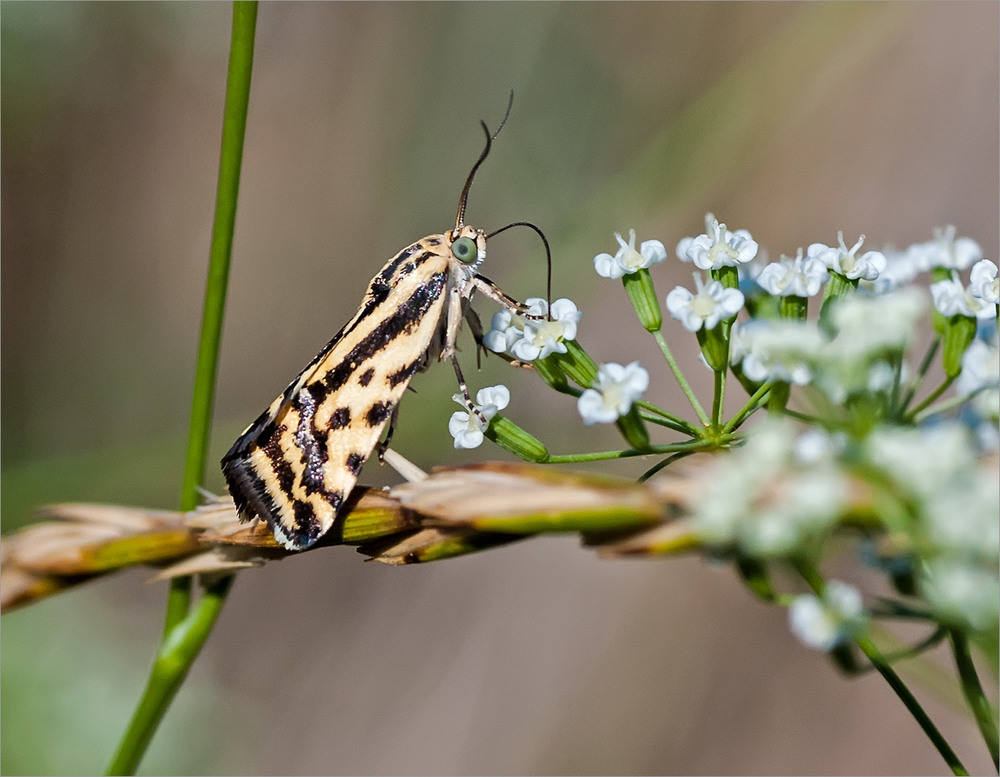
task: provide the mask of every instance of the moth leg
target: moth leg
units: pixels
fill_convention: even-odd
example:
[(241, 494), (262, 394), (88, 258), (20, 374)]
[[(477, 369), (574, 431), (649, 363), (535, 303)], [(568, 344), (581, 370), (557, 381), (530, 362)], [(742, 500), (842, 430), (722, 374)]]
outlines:
[(531, 320), (547, 320), (547, 315), (528, 313), (528, 306), (514, 299), (505, 293), (493, 282), (484, 276), (477, 275), (471, 283), (474, 288), (480, 291), (495, 302), (516, 315)]
[(391, 439), (396, 427), (398, 417), (399, 405), (397, 404), (393, 409), (388, 423), (386, 433), (382, 440), (378, 443), (377, 450), (378, 459), (380, 464), (384, 464), (384, 455), (389, 446)]
[(535, 370), (534, 366), (530, 363), (521, 361), (515, 357), (509, 355), (505, 353), (496, 354), (496, 355), (513, 367), (521, 368), (533, 371)]
[(489, 422), (482, 413), (476, 407), (471, 398), (457, 358), (456, 356), (452, 355), (451, 359), (465, 404), (469, 412), (475, 415), (485, 426)]
[(476, 344), (476, 349), (477, 369), (481, 369), (481, 356), (488, 351), (483, 342), (484, 337), (481, 320), (475, 311), (470, 307), (466, 307), (464, 314), (465, 319)]
[(455, 348), (458, 334), (464, 314), (463, 309), (463, 293), (457, 286), (451, 290), (448, 302), (447, 319), (444, 342), (439, 359), (449, 358), (454, 359)]

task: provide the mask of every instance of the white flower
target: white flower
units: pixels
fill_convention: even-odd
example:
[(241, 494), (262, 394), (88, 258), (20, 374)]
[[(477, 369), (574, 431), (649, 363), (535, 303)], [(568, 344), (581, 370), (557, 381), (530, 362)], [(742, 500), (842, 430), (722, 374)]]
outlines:
[[(763, 269), (770, 264), (770, 258), (766, 249), (760, 249), (755, 257), (748, 262), (738, 266), (738, 277), (741, 284), (745, 281), (756, 282)], [(689, 237), (685, 240), (691, 240)]]
[(932, 241), (914, 245), (910, 250), (914, 256), (914, 261), (924, 270), (938, 267), (957, 270), (964, 270), (983, 258), (980, 246), (973, 240), (969, 238), (963, 238), (955, 239), (955, 227), (950, 225), (945, 230), (935, 229), (935, 237)]
[(706, 214), (706, 233), (693, 238), (683, 238), (677, 245), (677, 255), (683, 261), (691, 261), (701, 270), (719, 269), (724, 266), (738, 266), (752, 261), (758, 252), (758, 245), (747, 230), (728, 231), (725, 224), (720, 224), (712, 214)]
[[(530, 361), (547, 356), (554, 352), (566, 353), (564, 341), (576, 339), (577, 324), (582, 314), (571, 300), (563, 298), (553, 301), (550, 320), (534, 320), (515, 315), (506, 310), (502, 310), (495, 314), (491, 323), (491, 330), (484, 336), (483, 341), (487, 348), (499, 353), (508, 352), (521, 361)], [(530, 314), (544, 316), (548, 313), (548, 304), (543, 298), (528, 298), (526, 302)]]
[(504, 309), (497, 312), (492, 318), (490, 331), (485, 334), (483, 340), (484, 345), (491, 350), (498, 353), (505, 353), (523, 334), (524, 320), (519, 317), (515, 318), (508, 310)]
[(602, 253), (594, 257), (594, 264), (596, 272), (603, 277), (615, 279), (662, 262), (666, 259), (667, 254), (664, 245), (659, 240), (648, 240), (643, 242), (637, 251), (635, 247), (636, 234), (634, 229), (630, 229), (628, 243), (623, 239), (620, 233), (614, 233), (620, 247), (614, 256), (607, 253)]
[(1000, 558), (1000, 483), (995, 472), (989, 472), (986, 466), (971, 467), (957, 473), (947, 482), (930, 492), (922, 505), (921, 517), (933, 554), (942, 553), (978, 561), (995, 568)]
[(801, 247), (795, 259), (783, 255), (778, 262), (767, 265), (756, 278), (756, 282), (770, 294), (774, 296), (787, 296), (810, 297), (818, 293), (822, 285), (829, 278), (826, 265), (815, 257), (804, 257)]
[(805, 466), (828, 463), (844, 448), (844, 439), (834, 437), (824, 429), (817, 427), (811, 427), (799, 435), (795, 441), (793, 447), (794, 460), (797, 464)]
[[(562, 298), (552, 303), (552, 320), (526, 320), (522, 335), (510, 348), (511, 354), (522, 361), (529, 361), (545, 358), (554, 352), (565, 353), (567, 349), (563, 341), (575, 339), (578, 322), (582, 314), (570, 299)], [(529, 305), (537, 303), (542, 315), (546, 313), (547, 303), (543, 300), (533, 298), (526, 301)]]
[(613, 362), (600, 366), (595, 387), (585, 390), (578, 399), (578, 410), (586, 425), (597, 423), (610, 423), (627, 413), (634, 402), (640, 399), (648, 386), (649, 380), (648, 372), (637, 361), (624, 366)]
[(928, 499), (962, 481), (966, 474), (975, 469), (975, 453), (968, 430), (957, 422), (943, 422), (933, 426), (912, 429), (884, 426), (877, 427), (864, 442), (867, 459), (880, 468), (921, 499)]
[[(987, 301), (973, 293), (973, 287), (963, 287), (962, 282), (955, 277), (933, 283), (930, 288), (935, 308), (943, 315), (950, 318), (955, 315), (959, 315), (987, 319), (996, 316), (997, 303)], [(984, 286), (980, 282), (979, 289)]]
[(789, 626), (797, 638), (809, 647), (823, 651), (830, 651), (862, 626), (864, 613), (861, 595), (855, 587), (832, 579), (826, 585), (822, 599), (812, 594), (801, 595), (794, 600), (789, 608)]
[(978, 392), (972, 401), (975, 411), (984, 419), (996, 420), (1000, 412), (1000, 351), (995, 344), (990, 344), (983, 340), (977, 338), (967, 348), (962, 359), (962, 370), (958, 377), (955, 386), (958, 395), (965, 396)]
[(887, 263), (886, 257), (882, 253), (875, 251), (868, 251), (858, 257), (857, 252), (863, 244), (865, 238), (863, 234), (850, 250), (845, 245), (842, 232), (838, 232), (839, 247), (831, 247), (818, 243), (811, 244), (806, 252), (808, 257), (818, 259), (830, 269), (850, 279), (861, 279), (872, 282), (878, 278), (880, 273), (886, 269)]
[(688, 331), (695, 332), (703, 328), (712, 329), (722, 320), (735, 315), (744, 305), (744, 295), (738, 289), (726, 288), (717, 280), (704, 284), (699, 273), (693, 273), (697, 291), (693, 294), (684, 287), (675, 287), (666, 297), (666, 305), (673, 318), (680, 321)]
[(693, 501), (693, 525), (699, 536), (709, 545), (737, 545), (744, 553), (759, 557), (786, 556), (807, 541), (825, 531), (836, 519), (849, 491), (846, 481), (835, 466), (835, 454), (831, 451), (818, 451), (816, 441), (797, 436), (795, 424), (787, 419), (769, 419), (752, 431), (745, 446), (724, 459), (716, 462), (711, 476), (703, 480), (704, 485)]
[(988, 260), (983, 260), (976, 263), (972, 268), (970, 276), (969, 294), (987, 304), (995, 304), (1000, 303), (1000, 280), (997, 265)]
[(731, 361), (735, 364), (741, 364), (744, 374), (751, 380), (759, 382), (770, 379), (785, 381), (799, 385), (805, 385), (811, 382), (813, 374), (810, 364), (828, 342), (813, 321), (779, 320), (754, 320), (743, 324), (733, 332), (731, 347)]
[[(888, 391), (898, 380), (894, 363), (914, 335), (920, 318), (927, 308), (927, 298), (922, 289), (910, 287), (880, 295), (852, 294), (837, 301), (832, 308), (831, 318), (836, 334), (822, 350), (822, 360), (816, 360), (817, 377), (814, 383), (834, 402), (839, 404), (851, 395)], [(895, 357), (887, 362), (886, 357), (891, 354)]]
[(891, 291), (911, 282), (922, 272), (929, 269), (922, 264), (923, 256), (916, 246), (912, 246), (904, 251), (884, 250), (883, 253), (886, 258), (886, 268), (880, 273), (878, 278), (874, 283), (874, 293), (879, 294)]
[(987, 387), (996, 387), (1000, 381), (1000, 349), (980, 339), (976, 339), (968, 347), (963, 355), (962, 364), (962, 370), (956, 382), (956, 391), (961, 395), (965, 396)]
[(908, 288), (880, 296), (867, 296), (860, 294), (853, 294), (839, 300), (832, 311), (832, 321), (837, 332), (837, 342), (846, 351), (858, 354), (876, 354), (886, 349), (902, 349), (913, 335), (919, 320), (927, 309), (926, 293), (919, 288)]
[[(483, 388), (477, 392), (475, 408), (479, 412), (460, 411), (453, 413), (449, 421), (449, 431), (454, 439), (454, 448), (474, 449), (483, 442), (484, 432), (495, 415), (509, 404), (510, 394), (506, 386), (502, 385)], [(466, 408), (464, 397), (460, 394), (455, 394), (452, 399)]]
[(985, 631), (996, 628), (1000, 609), (1000, 587), (995, 564), (989, 569), (961, 559), (944, 557), (932, 560), (924, 566), (921, 582), (922, 592), (937, 615), (950, 623)]

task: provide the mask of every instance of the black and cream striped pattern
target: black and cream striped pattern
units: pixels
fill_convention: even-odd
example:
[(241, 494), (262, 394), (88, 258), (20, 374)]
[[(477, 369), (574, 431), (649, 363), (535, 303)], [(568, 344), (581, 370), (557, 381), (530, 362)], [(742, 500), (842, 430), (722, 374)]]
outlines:
[[(411, 378), (437, 356), (451, 356), (467, 300), (478, 287), (491, 297), (519, 310), (524, 308), (475, 274), (485, 254), (485, 234), (475, 227), (461, 226), (447, 233), (427, 237), (401, 251), (373, 278), (358, 312), (255, 422), (239, 438), (222, 460), (222, 469), (242, 520), (260, 516), (270, 524), (277, 540), (292, 551), (309, 547), (331, 528), (355, 483), (360, 469), (375, 449)], [(461, 262), (452, 251), (453, 243), (462, 238), (474, 241), (477, 252), (473, 262)]]

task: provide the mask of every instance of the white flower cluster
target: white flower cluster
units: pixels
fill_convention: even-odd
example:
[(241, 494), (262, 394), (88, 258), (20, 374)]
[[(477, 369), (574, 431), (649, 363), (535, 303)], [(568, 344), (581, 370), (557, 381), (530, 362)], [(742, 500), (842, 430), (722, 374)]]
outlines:
[(875, 281), (886, 268), (888, 259), (881, 252), (870, 251), (857, 255), (866, 237), (861, 236), (851, 249), (847, 249), (842, 231), (838, 235), (838, 247), (831, 247), (818, 243), (810, 244), (806, 256), (816, 259), (832, 271), (836, 272), (852, 280)]
[(693, 273), (696, 290), (693, 294), (687, 288), (677, 286), (666, 297), (666, 305), (672, 316), (679, 321), (689, 332), (696, 332), (702, 328), (712, 329), (722, 320), (736, 315), (745, 303), (744, 295), (738, 289), (726, 288), (718, 281), (711, 281), (706, 284), (699, 273)]
[(613, 279), (618, 279), (624, 276), (663, 262), (667, 256), (666, 250), (662, 242), (655, 240), (644, 241), (637, 251), (635, 247), (636, 231), (632, 228), (629, 232), (629, 239), (626, 243), (619, 232), (614, 234), (620, 248), (613, 256), (607, 253), (598, 254), (593, 260), (596, 272), (602, 277)]
[(1000, 301), (1000, 282), (997, 265), (988, 260), (980, 260), (971, 269), (968, 286), (964, 286), (953, 269), (951, 278), (933, 283), (930, 288), (935, 308), (943, 315), (947, 317), (959, 315), (988, 320), (997, 316), (998, 301)]
[(641, 398), (649, 383), (649, 373), (636, 361), (624, 366), (615, 362), (600, 366), (595, 386), (585, 390), (578, 399), (578, 410), (585, 424), (590, 425), (597, 423), (611, 423), (627, 413), (633, 404)]
[(803, 440), (790, 420), (769, 420), (750, 434), (746, 445), (715, 465), (715, 475), (695, 501), (693, 524), (701, 539), (712, 546), (736, 546), (746, 555), (765, 558), (785, 555), (830, 528), (849, 496), (847, 481), (834, 463), (840, 443), (815, 429)]
[(498, 353), (507, 352), (521, 361), (528, 362), (545, 358), (553, 353), (566, 353), (564, 341), (576, 339), (577, 325), (582, 314), (571, 300), (562, 297), (553, 302), (550, 317), (547, 300), (540, 298), (527, 298), (526, 303), (530, 314), (547, 318), (533, 319), (515, 315), (506, 310), (502, 310), (494, 315), (489, 332), (484, 335), (483, 341), (487, 348)]
[[(453, 438), (455, 448), (470, 449), (478, 447), (484, 441), (484, 433), (493, 417), (501, 410), (509, 406), (510, 394), (506, 386), (501, 384), (478, 390), (476, 397), (475, 410), (471, 412), (467, 409), (453, 413), (449, 421), (449, 431)], [(456, 394), (451, 398), (462, 406), (467, 408), (464, 397), (460, 394)]]
[(865, 456), (897, 483), (902, 493), (910, 495), (917, 519), (916, 527), (908, 522), (895, 528), (915, 538), (920, 587), (926, 600), (944, 622), (979, 630), (996, 629), (1000, 618), (1000, 579), (997, 574), (1000, 563), (1000, 485), (995, 472), (984, 471), (977, 463), (969, 431), (957, 422), (945, 422), (932, 427), (909, 429), (879, 428), (866, 440)]
[(681, 239), (676, 248), (677, 255), (682, 261), (691, 262), (701, 270), (711, 270), (729, 266), (737, 266), (751, 262), (757, 255), (758, 245), (747, 230), (730, 231), (711, 214), (706, 214), (706, 232), (696, 237), (686, 237)]
[(927, 309), (926, 295), (914, 287), (875, 297), (856, 294), (843, 299), (833, 308), (831, 318), (833, 333), (828, 333), (814, 321), (787, 319), (770, 320), (756, 319), (742, 324), (734, 330), (731, 349), (731, 362), (740, 366), (745, 376), (752, 381), (778, 380), (800, 385), (813, 384), (825, 392), (831, 401), (839, 403), (852, 394), (883, 390), (888, 357), (898, 358), (909, 343), (919, 318)]
[(800, 248), (794, 260), (783, 255), (778, 261), (766, 265), (756, 277), (756, 282), (770, 294), (777, 297), (784, 296), (813, 297), (818, 293), (821, 287), (828, 279), (828, 266), (818, 256), (812, 255), (804, 256)]
[(976, 242), (969, 238), (955, 238), (956, 231), (954, 225), (943, 229), (936, 229), (934, 239), (927, 242), (915, 244), (902, 251), (886, 251), (887, 265), (875, 285), (876, 292), (883, 292), (911, 282), (920, 274), (939, 268), (948, 270), (963, 271), (971, 267), (983, 258), (982, 250)]
[(821, 598), (810, 593), (796, 597), (789, 607), (788, 615), (790, 630), (807, 646), (820, 651), (829, 651), (863, 628), (866, 621), (861, 593), (851, 585), (832, 579), (826, 584)]

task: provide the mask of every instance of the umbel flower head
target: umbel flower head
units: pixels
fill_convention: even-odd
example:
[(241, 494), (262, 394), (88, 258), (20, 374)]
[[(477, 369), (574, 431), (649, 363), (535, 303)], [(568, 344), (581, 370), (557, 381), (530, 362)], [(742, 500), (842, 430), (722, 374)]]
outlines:
[(687, 331), (696, 332), (702, 328), (713, 329), (720, 321), (735, 315), (744, 306), (744, 295), (738, 289), (726, 288), (719, 282), (714, 280), (704, 283), (699, 272), (692, 275), (697, 289), (694, 294), (685, 288), (677, 285), (667, 296), (666, 305), (673, 318), (680, 321)]
[(706, 233), (693, 238), (687, 237), (680, 240), (676, 250), (680, 260), (692, 262), (701, 270), (712, 270), (727, 266), (739, 266), (750, 262), (757, 256), (758, 246), (747, 230), (730, 231), (711, 214), (706, 214)]
[(958, 315), (983, 319), (990, 319), (996, 316), (998, 298), (1000, 298), (1000, 281), (997, 277), (997, 266), (988, 260), (983, 260), (975, 264), (970, 273), (970, 283), (966, 288), (957, 277), (957, 273), (953, 273), (953, 277), (936, 282), (930, 288), (935, 308), (943, 315), (947, 317)]
[[(578, 321), (582, 314), (571, 300), (563, 297), (553, 302), (550, 317), (541, 321), (514, 315), (504, 309), (495, 314), (491, 323), (491, 330), (484, 335), (483, 341), (487, 348), (498, 353), (508, 352), (517, 359), (527, 362), (545, 358), (553, 353), (565, 353), (567, 349), (563, 342), (576, 339)], [(545, 316), (549, 313), (548, 304), (543, 298), (528, 298), (525, 303), (529, 308), (529, 313), (538, 316)]]
[(851, 280), (859, 279), (874, 282), (886, 268), (888, 259), (879, 251), (870, 251), (857, 255), (865, 239), (863, 234), (850, 250), (846, 246), (842, 232), (838, 232), (838, 246), (832, 247), (819, 243), (812, 244), (808, 247), (807, 256), (818, 260), (831, 270)]
[[(470, 449), (478, 447), (483, 441), (485, 431), (491, 419), (501, 410), (509, 406), (510, 394), (506, 386), (501, 384), (480, 389), (476, 394), (475, 412), (467, 410), (454, 412), (449, 421), (449, 431), (453, 438), (455, 448)], [(465, 408), (465, 401), (461, 394), (455, 394), (452, 399)]]
[(935, 228), (933, 240), (911, 246), (908, 251), (914, 264), (922, 271), (938, 268), (965, 270), (983, 258), (982, 249), (976, 241), (966, 237), (956, 238), (956, 229), (952, 224), (943, 229)]
[(615, 363), (609, 363), (600, 366), (595, 386), (584, 391), (578, 399), (578, 410), (586, 425), (598, 423), (611, 423), (627, 413), (634, 402), (638, 401), (648, 387), (650, 374), (636, 361), (625, 366)]
[(794, 259), (782, 255), (778, 262), (773, 262), (765, 266), (756, 277), (757, 284), (774, 297), (787, 296), (810, 297), (815, 296), (829, 277), (827, 267), (817, 256), (804, 256), (801, 247)]
[(615, 233), (615, 237), (619, 244), (619, 249), (613, 256), (607, 253), (602, 253), (595, 256), (593, 260), (595, 269), (600, 276), (612, 279), (618, 279), (624, 276), (663, 262), (667, 256), (666, 250), (662, 242), (655, 240), (649, 240), (642, 242), (638, 250), (635, 248), (636, 234), (635, 229), (630, 229), (627, 243), (622, 237), (620, 233)]
[(823, 651), (830, 651), (864, 626), (864, 611), (861, 594), (851, 585), (832, 579), (826, 585), (821, 598), (809, 593), (795, 598), (789, 608), (788, 616), (791, 630), (799, 640), (809, 647)]

